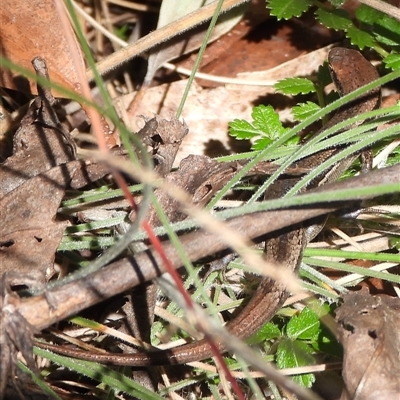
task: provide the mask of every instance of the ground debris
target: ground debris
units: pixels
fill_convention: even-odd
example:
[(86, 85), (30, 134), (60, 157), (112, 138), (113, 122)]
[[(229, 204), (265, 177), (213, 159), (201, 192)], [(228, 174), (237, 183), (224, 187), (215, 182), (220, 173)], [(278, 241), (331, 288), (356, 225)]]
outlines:
[(366, 289), (355, 293), (350, 293), (344, 299), (344, 304), (336, 311), (336, 318), (339, 324), (338, 331), (339, 339), (343, 345), (344, 349), (343, 377), (347, 388), (342, 394), (341, 400), (356, 399), (362, 400), (382, 398), (392, 399), (397, 398), (400, 392), (400, 300), (386, 295), (371, 296)]

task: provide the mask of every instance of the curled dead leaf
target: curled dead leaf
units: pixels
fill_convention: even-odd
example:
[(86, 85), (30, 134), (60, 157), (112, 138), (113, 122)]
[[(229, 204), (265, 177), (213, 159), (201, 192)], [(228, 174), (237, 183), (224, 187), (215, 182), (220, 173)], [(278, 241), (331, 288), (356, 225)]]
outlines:
[(345, 382), (346, 388), (342, 395), (341, 400), (372, 400), (380, 398), (396, 399), (400, 392), (400, 383), (399, 379), (400, 373), (400, 302), (398, 298), (394, 298), (384, 295), (371, 296), (367, 289), (348, 294), (344, 299), (344, 304), (336, 311), (336, 318), (339, 324), (338, 335), (344, 349), (343, 378)]

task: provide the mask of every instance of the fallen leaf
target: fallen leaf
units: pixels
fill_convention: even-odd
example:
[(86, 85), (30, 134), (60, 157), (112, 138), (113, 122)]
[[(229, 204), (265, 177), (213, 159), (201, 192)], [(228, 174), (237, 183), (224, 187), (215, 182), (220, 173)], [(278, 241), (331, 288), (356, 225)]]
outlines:
[(144, 144), (151, 147), (151, 153), (153, 156), (155, 170), (160, 176), (164, 176), (169, 173), (175, 160), (175, 158), (183, 139), (188, 133), (188, 128), (186, 124), (181, 122), (175, 118), (168, 120), (156, 116), (151, 119), (144, 118), (145, 122), (145, 126), (137, 133), (138, 137), (142, 140)]
[(344, 348), (343, 377), (346, 387), (340, 400), (372, 400), (380, 398), (395, 399), (400, 392), (400, 312), (400, 299), (384, 295), (371, 296), (366, 289), (345, 296), (343, 305), (336, 311), (336, 318), (338, 322), (338, 336)]
[(50, 105), (45, 102), (41, 97), (37, 97), (29, 108), (26, 116), (22, 119), (20, 127), (15, 134), (13, 140), (13, 154), (7, 158), (5, 162), (0, 165), (1, 176), (0, 181), (0, 197), (14, 189), (27, 180), (46, 170), (75, 159), (74, 148), (72, 140), (57, 119), (52, 121), (49, 116)]
[[(317, 71), (320, 66), (326, 61), (331, 46), (326, 46), (297, 57), (289, 61), (284, 62), (269, 69), (250, 72), (245, 72), (237, 74), (237, 78), (250, 81), (257, 81), (261, 82), (264, 81), (279, 80), (291, 77), (298, 77), (307, 76), (314, 71)], [(255, 87), (244, 85), (244, 90), (252, 91)], [(228, 89), (236, 85), (227, 84)]]
[[(31, 282), (43, 283), (51, 275), (55, 253), (68, 222), (55, 222), (55, 216), (65, 190), (72, 179), (83, 184), (87, 183), (89, 174), (84, 162), (76, 161), (75, 146), (68, 132), (62, 126), (52, 106), (55, 101), (49, 89), (37, 88), (40, 95), (34, 99), (13, 138), (13, 154), (0, 165), (0, 216), (2, 223), (0, 230), (0, 274), (12, 274), (11, 281), (12, 285), (22, 285)], [(44, 69), (37, 74), (46, 74), (46, 65), (43, 59), (35, 59)], [(94, 171), (94, 176), (98, 178), (98, 171)], [(74, 172), (80, 172), (77, 177)]]
[[(232, 139), (228, 134), (228, 123), (236, 119), (250, 120), (253, 107), (260, 103), (260, 99), (266, 102), (265, 98), (270, 94), (275, 94), (275, 89), (271, 86), (251, 86), (230, 84), (214, 88), (203, 88), (194, 81), (189, 91), (181, 116), (191, 129), (179, 149), (175, 162), (176, 167), (180, 161), (191, 154), (205, 154), (212, 157), (216, 157), (237, 152), (248, 151), (250, 146), (245, 142), (240, 142)], [(147, 89), (136, 112), (136, 115), (153, 112), (162, 117), (169, 117), (175, 114), (183, 93), (187, 84), (187, 80), (181, 80), (176, 82), (161, 85)], [(268, 81), (297, 76), (309, 75), (321, 65), (326, 58), (329, 46), (306, 55), (296, 58), (270, 70), (248, 74), (240, 74), (240, 78), (244, 77), (250, 81)], [(279, 110), (280, 120), (292, 122), (293, 117), (288, 106)], [(127, 108), (136, 93), (122, 96), (118, 101), (122, 103), (119, 108)], [(137, 118), (132, 121), (125, 122), (135, 130), (140, 130), (141, 119)], [(286, 102), (293, 106), (290, 100), (286, 98)]]
[[(62, 25), (53, 0), (3, 0), (0, 9), (0, 50), (1, 56), (10, 60), (16, 64), (29, 70), (31, 69), (31, 60), (40, 55), (47, 61), (51, 81), (62, 85), (80, 93), (76, 69), (66, 37), (70, 35), (74, 39), (79, 60), (80, 67), (84, 69), (84, 63), (81, 51), (71, 26), (66, 31)], [(17, 72), (12, 72), (4, 68), (0, 68), (0, 86), (12, 89), (37, 94), (36, 84), (33, 80), (29, 82)]]
[(61, 239), (64, 230), (69, 225), (68, 221), (55, 221), (55, 216), (69, 180), (65, 173), (65, 168), (58, 166), (25, 182), (0, 199), (0, 210), (2, 224), (0, 226), (0, 273), (1, 277), (5, 272), (11, 272), (14, 278), (10, 281), (12, 285), (24, 285), (27, 279), (41, 283), (45, 283), (47, 271), (47, 277), (52, 275), (53, 265), (55, 253)]
[[(267, 71), (290, 60), (294, 61), (300, 56), (306, 53), (310, 53), (340, 39), (338, 33), (327, 29), (304, 15), (297, 19), (288, 21), (284, 20), (278, 21), (269, 15), (269, 11), (265, 6), (265, 2), (257, 1), (252, 1), (241, 22), (234, 27), (230, 32), (208, 46), (205, 52), (200, 65), (200, 72), (212, 75), (223, 79), (227, 77), (233, 78), (244, 72), (251, 73), (257, 71)], [(176, 66), (191, 69), (195, 60), (196, 53), (174, 63)], [(204, 87), (213, 87), (221, 85), (221, 82), (215, 82), (211, 80), (199, 79), (198, 83)], [(309, 70), (304, 75), (308, 75), (313, 70), (311, 64)], [(299, 64), (304, 69), (309, 64)]]
[[(49, 89), (37, 88), (40, 95), (34, 99), (13, 138), (13, 154), (0, 165), (0, 214), (2, 222), (0, 229), (0, 268), (1, 275), (7, 272), (13, 285), (21, 285), (34, 282), (44, 283), (46, 276), (51, 277), (55, 253), (63, 232), (68, 223), (53, 221), (65, 190), (71, 178), (71, 170), (64, 164), (75, 159), (75, 148), (69, 134), (60, 123), (52, 107), (54, 100)], [(46, 64), (42, 58), (36, 58), (34, 65), (39, 75), (47, 75)]]

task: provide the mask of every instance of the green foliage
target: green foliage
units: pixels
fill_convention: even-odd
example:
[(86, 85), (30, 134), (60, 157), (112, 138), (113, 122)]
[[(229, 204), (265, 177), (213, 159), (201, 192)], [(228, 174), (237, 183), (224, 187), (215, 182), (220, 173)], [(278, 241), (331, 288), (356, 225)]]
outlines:
[[(332, 0), (328, 2), (283, 0), (269, 0), (267, 6), (278, 20), (297, 17), (309, 9), (311, 5), (315, 6), (315, 15), (317, 20), (328, 28), (343, 31), (351, 43), (361, 49), (369, 48), (376, 51), (382, 58), (387, 69), (400, 69), (400, 22), (363, 4), (356, 10), (355, 18), (342, 8), (344, 0)], [(320, 323), (321, 316), (333, 313), (333, 307), (316, 301), (304, 308), (302, 312), (294, 315), (283, 323), (269, 322), (247, 341), (251, 345), (263, 343), (269, 358), (273, 356), (278, 368), (291, 368), (315, 364), (314, 356), (318, 353), (332, 354), (337, 357), (341, 356), (341, 347), (328, 329)], [(302, 78), (288, 78), (277, 83), (274, 88), (286, 95), (315, 94), (318, 101), (308, 100), (293, 107), (292, 113), (296, 121), (303, 121), (320, 111), (323, 106), (333, 100), (333, 95), (324, 96), (324, 89), (331, 81), (326, 65), (319, 68), (315, 82)], [(261, 150), (269, 145), (274, 137), (281, 136), (287, 132), (279, 121), (278, 115), (270, 106), (266, 107), (259, 106), (254, 109), (252, 115), (253, 121), (236, 120), (229, 124), (230, 134), (239, 139), (245, 139), (254, 141), (253, 149)], [(316, 378), (313, 374), (301, 374), (292, 378), (298, 383), (306, 387), (311, 387)], [(387, 163), (394, 159), (393, 152)]]
[(395, 236), (391, 236), (393, 237), (390, 237), (390, 247), (393, 248), (398, 249), (396, 250), (400, 251), (400, 238)]
[(356, 16), (363, 25), (364, 29), (368, 31), (372, 36), (374, 36), (379, 43), (396, 48), (398, 52), (400, 45), (400, 22), (393, 18), (383, 13), (365, 5), (361, 5), (356, 11)]
[(266, 324), (255, 333), (252, 337), (247, 340), (247, 343), (252, 345), (260, 343), (277, 338), (279, 337), (281, 333), (279, 327), (273, 323), (269, 322)]
[[(400, 148), (398, 147), (395, 149), (394, 149), (387, 160), (387, 165), (389, 166), (397, 164), (400, 162)], [(400, 102), (397, 102), (396, 106), (400, 108)]]
[[(253, 121), (250, 123), (244, 120), (235, 119), (235, 120), (229, 123), (229, 134), (239, 140), (247, 140), (254, 139), (253, 150), (261, 150), (267, 147), (272, 142), (277, 139), (285, 133), (287, 129), (283, 127), (279, 119), (279, 116), (271, 106), (260, 105), (254, 108), (252, 114)], [(293, 143), (293, 139), (287, 143)]]
[[(400, 46), (400, 23), (391, 17), (370, 7), (362, 5), (356, 10), (356, 22), (347, 11), (339, 7), (345, 2), (341, 0), (330, 1), (324, 4), (310, 0), (269, 0), (266, 7), (271, 9), (271, 14), (280, 19), (287, 19), (301, 15), (312, 5), (316, 6), (315, 11), (316, 18), (329, 29), (343, 30), (353, 45), (358, 46), (362, 51), (366, 46), (374, 49), (383, 56), (383, 61), (388, 69), (395, 69), (400, 68), (400, 55), (397, 50)], [(262, 150), (269, 146), (272, 142), (287, 132), (279, 120), (278, 115), (270, 106), (259, 106), (254, 108), (252, 116), (253, 121), (235, 120), (229, 124), (229, 134), (239, 140), (253, 140), (252, 150)], [(331, 80), (325, 65), (319, 68), (316, 83), (308, 79), (295, 77), (284, 79), (275, 84), (274, 88), (284, 94), (294, 96), (303, 94), (317, 93), (318, 104), (312, 101), (298, 104), (291, 110), (295, 121), (303, 121), (312, 116), (327, 104), (336, 99), (335, 95), (324, 96), (323, 89)], [(292, 138), (285, 145), (295, 143), (296, 139)], [(390, 46), (390, 54), (381, 46)]]
[(324, 25), (329, 28), (336, 30), (343, 30), (353, 45), (355, 45), (362, 49), (366, 46), (371, 47), (377, 46), (373, 38), (370, 33), (362, 30), (355, 26), (352, 20), (350, 14), (346, 10), (340, 9), (323, 9), (321, 8), (317, 10), (316, 15), (319, 21)]
[[(315, 363), (314, 357), (312, 356), (313, 350), (306, 343), (288, 338), (281, 340), (278, 346), (276, 361), (278, 368), (293, 368), (303, 366), (311, 365)], [(301, 374), (293, 377), (293, 380), (299, 384), (306, 387), (311, 387), (315, 380), (315, 374)]]
[[(322, 351), (337, 355), (341, 353), (340, 347), (330, 332), (321, 324), (320, 319), (322, 316), (332, 312), (332, 307), (326, 303), (322, 304), (318, 301), (312, 302), (299, 313), (282, 323), (267, 322), (260, 330), (247, 341), (250, 344), (254, 344), (266, 342), (270, 342), (274, 343), (273, 350), (276, 364), (280, 368), (292, 368), (312, 365), (315, 363), (314, 354)], [(314, 374), (302, 374), (294, 376), (294, 380), (301, 385), (309, 388), (315, 380)]]
[(267, 8), (271, 8), (271, 15), (276, 16), (278, 20), (283, 19), (289, 19), (293, 17), (298, 17), (304, 12), (313, 4), (313, 0), (271, 0), (267, 2)]
[(312, 5), (317, 6), (315, 14), (320, 23), (331, 29), (344, 31), (351, 44), (356, 46), (362, 50), (366, 47), (372, 48), (383, 56), (387, 55), (387, 51), (383, 47), (390, 46), (392, 50), (400, 51), (400, 23), (394, 18), (363, 4), (358, 7), (355, 13), (356, 20), (353, 20), (349, 12), (341, 8), (344, 0), (330, 0), (330, 8), (324, 3), (306, 0), (297, 1), (273, 0), (269, 0), (266, 7), (271, 9), (271, 15), (277, 16), (277, 19), (288, 19), (299, 16), (304, 12)]
[(352, 22), (349, 14), (346, 10), (340, 9), (333, 9), (319, 8), (316, 12), (316, 16), (320, 23), (332, 29), (337, 30), (347, 30), (352, 26)]
[(286, 328), (286, 332), (289, 337), (293, 339), (310, 340), (315, 340), (320, 332), (320, 323), (317, 314), (306, 307), (300, 314), (295, 316), (291, 318)]
[(331, 83), (333, 81), (329, 72), (329, 68), (327, 67), (328, 63), (326, 62), (318, 68), (317, 75), (316, 74), (318, 85), (319, 83), (318, 87), (324, 87)]
[(308, 79), (303, 78), (294, 78), (288, 78), (281, 80), (273, 86), (276, 90), (288, 95), (306, 94), (315, 92), (316, 90), (314, 83)]
[(294, 115), (295, 120), (300, 121), (304, 120), (312, 115), (316, 112), (320, 110), (320, 107), (315, 103), (308, 101), (305, 103), (301, 103), (293, 107), (292, 111), (293, 117)]
[(345, 0), (329, 0), (332, 5), (336, 7), (340, 7), (341, 6), (345, 3)]
[(129, 25), (127, 24), (125, 24), (123, 25), (114, 31), (115, 35), (119, 38), (125, 41), (127, 41), (129, 38)]
[[(270, 106), (261, 105), (254, 108), (252, 114), (253, 121), (249, 122), (244, 120), (237, 119), (229, 123), (229, 134), (239, 140), (253, 140), (252, 150), (263, 150), (273, 142), (286, 133), (288, 129), (284, 128), (280, 122), (278, 113)], [(321, 81), (318, 80), (317, 84), (310, 80), (305, 78), (287, 78), (278, 82), (273, 86), (276, 90), (288, 95), (308, 94), (318, 92), (318, 98), (323, 100), (322, 88), (331, 81), (326, 65), (319, 69), (317, 78), (321, 77)], [(293, 107), (292, 112), (295, 120), (302, 121), (319, 111), (321, 107), (314, 102), (308, 101), (305, 103), (300, 103)], [(298, 137), (293, 137), (284, 143), (287, 145), (297, 144)]]
[(400, 69), (400, 54), (398, 53), (392, 53), (383, 59), (383, 63), (387, 66), (386, 67), (394, 70), (396, 69)]

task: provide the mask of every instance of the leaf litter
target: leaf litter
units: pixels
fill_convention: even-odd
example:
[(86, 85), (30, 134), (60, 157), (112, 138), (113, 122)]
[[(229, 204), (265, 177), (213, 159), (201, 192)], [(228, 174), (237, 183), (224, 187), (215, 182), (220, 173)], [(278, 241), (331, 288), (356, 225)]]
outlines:
[[(89, 182), (78, 177), (85, 165), (75, 159), (73, 143), (58, 121), (54, 121), (52, 108), (41, 96), (31, 105), (14, 139), (14, 153), (0, 166), (0, 205), (2, 225), (0, 232), (0, 262), (1, 273), (13, 274), (17, 271), (17, 279), (10, 282), (17, 285), (32, 285), (32, 280), (27, 278), (27, 273), (33, 273), (33, 281), (44, 282), (51, 277), (55, 253), (63, 231), (71, 222), (57, 221), (56, 215), (60, 202), (71, 183), (77, 188)], [(371, 389), (379, 383), (379, 371), (398, 354), (398, 337), (388, 335), (393, 328), (390, 323), (399, 324), (391, 309), (397, 310), (399, 306), (387, 305), (385, 301), (364, 293), (362, 298), (349, 298), (338, 312), (339, 334), (345, 347), (344, 375), (348, 393), (343, 395), (343, 400), (349, 398), (367, 398), (364, 388)], [(177, 172), (170, 174), (170, 161), (175, 159), (175, 150), (179, 147), (181, 138), (172, 144), (173, 151), (168, 150), (167, 163), (163, 162), (162, 149), (166, 139), (161, 136), (161, 143), (156, 135), (145, 135), (161, 170), (166, 179), (188, 190), (198, 203), (204, 203), (226, 182), (240, 165), (223, 166), (204, 156), (192, 156), (182, 161)], [(193, 130), (190, 119), (188, 124), (194, 132), (214, 132), (215, 126), (221, 119), (218, 113), (228, 101), (232, 101), (232, 92), (220, 94), (223, 89), (202, 93), (200, 88), (194, 95), (195, 101), (202, 100), (188, 109), (195, 110), (192, 123), (211, 108), (217, 111), (211, 119), (201, 118), (201, 125)], [(360, 372), (361, 378), (355, 373), (359, 365), (350, 363), (363, 351), (363, 346), (355, 347), (354, 343), (361, 343), (373, 352), (366, 356), (372, 358), (371, 364), (366, 363), (368, 370)], [(172, 220), (178, 220), (185, 217), (180, 212), (179, 207), (168, 198), (164, 199), (161, 191), (156, 195)], [(388, 374), (386, 383), (388, 396), (396, 389), (393, 374)], [(158, 223), (154, 210), (150, 210), (150, 219), (155, 227)], [(170, 104), (175, 104), (181, 93), (180, 88)], [(18, 329), (10, 330), (6, 334), (16, 337)], [(192, 150), (197, 151), (204, 146), (194, 143)], [(145, 129), (155, 122), (151, 119), (145, 121)], [(192, 170), (200, 171), (192, 182)], [(220, 103), (210, 107), (214, 99), (220, 99)], [(9, 281), (1, 287), (5, 295)], [(16, 348), (7, 351), (8, 355), (15, 354)], [(244, 101), (237, 92), (238, 104)], [(221, 132), (226, 135), (226, 126), (222, 125)], [(23, 327), (17, 318), (9, 326), (16, 321), (16, 325)], [(2, 334), (0, 343), (3, 347), (5, 339)], [(146, 111), (154, 109), (144, 103)], [(158, 88), (148, 94), (152, 98)], [(177, 157), (176, 165), (185, 157)], [(158, 125), (162, 120), (158, 116), (155, 119)], [(236, 118), (238, 110), (232, 107)], [(204, 169), (213, 172), (203, 174)], [(167, 113), (175, 108), (171, 105)], [(20, 343), (16, 349), (24, 348)], [(155, 98), (155, 105), (161, 101)], [(384, 323), (376, 325), (376, 320)], [(29, 260), (26, 251), (29, 247)], [(234, 119), (227, 116), (226, 121)]]

